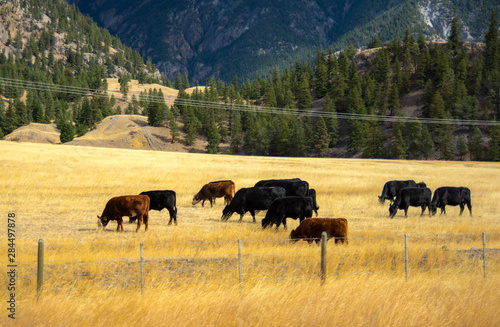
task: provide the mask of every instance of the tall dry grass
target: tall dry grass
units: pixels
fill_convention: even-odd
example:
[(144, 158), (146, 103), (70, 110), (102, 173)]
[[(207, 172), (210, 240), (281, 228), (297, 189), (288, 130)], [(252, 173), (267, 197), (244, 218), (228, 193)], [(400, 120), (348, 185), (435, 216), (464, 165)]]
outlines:
[[(0, 180), (0, 212), (4, 217), (10, 212), (16, 212), (16, 246), (20, 268), (17, 324), (98, 326), (111, 324), (191, 326), (195, 325), (254, 326), (327, 326), (335, 324), (383, 326), (392, 325), (494, 326), (499, 324), (497, 291), (500, 281), (498, 268), (490, 267), (488, 278), (482, 279), (481, 263), (466, 253), (458, 265), (472, 265), (466, 269), (447, 269), (456, 266), (449, 254), (482, 246), (481, 233), (487, 232), (488, 248), (500, 248), (500, 224), (498, 219), (500, 192), (500, 166), (496, 163), (472, 162), (405, 161), (341, 159), (303, 159), (224, 156), (15, 143), (0, 141)], [(207, 181), (226, 179), (234, 180), (237, 189), (252, 186), (260, 179), (301, 177), (317, 190), (320, 217), (346, 217), (349, 221), (349, 246), (328, 246), (329, 276), (322, 288), (315, 274), (319, 248), (304, 242), (292, 244), (284, 241), (299, 222), (288, 219), (288, 230), (261, 229), (260, 224), (253, 224), (248, 213), (240, 224), (236, 215), (226, 223), (220, 221), (223, 200), (219, 198), (213, 208), (190, 205), (192, 197)], [(410, 208), (408, 219), (400, 211), (393, 220), (388, 218), (388, 203), (382, 206), (376, 201), (384, 183), (392, 179), (412, 179), (425, 182), (433, 190), (440, 186), (468, 186), (472, 193), (473, 215), (458, 216), (458, 207), (449, 207), (447, 216), (420, 217), (420, 208)], [(167, 226), (168, 212), (151, 211), (149, 231), (136, 233), (134, 226), (126, 224), (124, 233), (115, 233), (116, 224), (112, 221), (105, 231), (98, 231), (96, 221), (110, 197), (158, 189), (171, 189), (177, 191), (178, 226)], [(46, 288), (37, 302), (35, 287), (36, 244), (39, 238), (46, 242)], [(183, 271), (195, 256), (201, 268), (212, 268), (206, 282), (177, 283), (187, 278), (199, 278), (194, 271)], [(139, 244), (142, 240), (145, 245), (147, 288), (142, 296), (138, 286)], [(400, 260), (404, 254), (404, 234), (410, 234), (411, 256), (420, 259), (412, 263), (409, 282), (405, 280), (404, 269)], [(241, 289), (237, 280), (237, 240), (243, 240), (244, 282)], [(270, 270), (265, 263), (284, 262), (282, 270)], [(285, 265), (297, 261), (312, 263), (305, 268)], [(6, 266), (7, 258), (6, 254), (0, 258), (0, 264)], [(6, 236), (6, 223), (1, 223), (0, 230)], [(0, 319), (9, 324), (5, 314)], [(283, 274), (296, 277), (282, 279)], [(218, 278), (229, 282), (213, 282)]]

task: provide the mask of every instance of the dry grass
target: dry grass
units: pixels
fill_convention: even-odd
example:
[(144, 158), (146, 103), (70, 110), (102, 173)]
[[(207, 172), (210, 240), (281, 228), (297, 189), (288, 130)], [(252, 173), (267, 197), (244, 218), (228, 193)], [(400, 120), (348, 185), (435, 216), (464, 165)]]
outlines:
[[(498, 260), (490, 262), (488, 278), (482, 279), (481, 261), (465, 253), (457, 267), (470, 265), (469, 269), (442, 269), (456, 266), (456, 252), (482, 247), (480, 232), (487, 232), (488, 248), (500, 248), (500, 223), (498, 219), (500, 192), (500, 167), (499, 163), (330, 159), (306, 159), (245, 157), (33, 144), (1, 141), (0, 180), (0, 211), (4, 217), (11, 211), (17, 214), (16, 244), (20, 268), (17, 324), (44, 326), (72, 325), (89, 326), (119, 325), (176, 326), (214, 325), (235, 326), (329, 326), (335, 324), (355, 326), (494, 326), (500, 323), (497, 289), (500, 285)], [(348, 246), (329, 245), (328, 281), (320, 287), (316, 269), (319, 248), (315, 244), (285, 242), (289, 231), (269, 229), (263, 230), (246, 215), (240, 224), (235, 214), (226, 224), (220, 221), (223, 201), (219, 198), (213, 208), (190, 205), (192, 197), (208, 180), (232, 179), (238, 188), (251, 186), (261, 179), (299, 177), (308, 181), (318, 191), (319, 217), (346, 217), (349, 221), (350, 242)], [(420, 217), (418, 208), (410, 208), (407, 220), (400, 211), (393, 220), (388, 218), (388, 204), (380, 206), (377, 199), (386, 180), (407, 178), (425, 182), (432, 189), (442, 186), (468, 186), (472, 191), (473, 216), (458, 216), (458, 207), (448, 207), (448, 216)], [(149, 231), (136, 233), (134, 226), (126, 224), (124, 233), (115, 233), (116, 224), (112, 222), (104, 232), (97, 230), (96, 215), (100, 215), (108, 198), (155, 189), (174, 189), (177, 193), (179, 226), (167, 226), (168, 212), (151, 211)], [(46, 289), (37, 303), (34, 290), (37, 239), (45, 239)], [(139, 248), (141, 240), (145, 245), (147, 287), (143, 296), (137, 287)], [(409, 281), (405, 281), (402, 244), (404, 233), (410, 234), (411, 257), (420, 259), (411, 263)], [(237, 239), (243, 240), (244, 283), (240, 290), (237, 280)], [(309, 262), (308, 266), (268, 268), (263, 264)], [(214, 271), (207, 272), (179, 271), (194, 262)], [(178, 283), (187, 279), (201, 278), (208, 282)], [(282, 275), (309, 276), (313, 277), (281, 279)], [(298, 225), (298, 221), (288, 220), (289, 230)], [(6, 224), (2, 223), (0, 230), (6, 236)], [(4, 254), (0, 262), (5, 268), (7, 259)], [(231, 281), (218, 283), (214, 279), (226, 279)], [(459, 237), (446, 234), (465, 234)], [(0, 251), (7, 253), (3, 244)], [(6, 321), (6, 313), (0, 319)]]

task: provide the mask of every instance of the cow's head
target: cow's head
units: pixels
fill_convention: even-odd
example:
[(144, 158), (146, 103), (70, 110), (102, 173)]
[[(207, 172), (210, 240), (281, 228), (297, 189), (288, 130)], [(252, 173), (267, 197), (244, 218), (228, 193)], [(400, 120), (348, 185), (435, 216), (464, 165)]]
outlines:
[(269, 219), (264, 218), (262, 221), (262, 228), (265, 228), (271, 224), (271, 220)]
[(230, 210), (229, 205), (226, 205), (223, 210), (221, 220), (226, 221), (232, 216), (234, 212)]
[(107, 217), (103, 217), (97, 216), (98, 220), (97, 223), (99, 228), (103, 227), (102, 228), (104, 229), (107, 225), (109, 223), (109, 219), (108, 221)]
[(384, 198), (386, 197), (378, 196), (378, 200), (380, 204), (384, 204), (386, 199)]
[(202, 199), (200, 195), (201, 194), (196, 194), (193, 198), (192, 205), (195, 205), (201, 201)]
[(389, 208), (390, 218), (393, 218), (396, 214), (398, 210), (398, 206), (395, 204), (391, 204)]
[(437, 212), (437, 205), (432, 205), (432, 203), (430, 209), (431, 215), (435, 215)]
[(293, 230), (292, 230), (289, 236), (290, 240), (293, 242), (297, 242), (299, 237), (299, 236), (295, 229)]

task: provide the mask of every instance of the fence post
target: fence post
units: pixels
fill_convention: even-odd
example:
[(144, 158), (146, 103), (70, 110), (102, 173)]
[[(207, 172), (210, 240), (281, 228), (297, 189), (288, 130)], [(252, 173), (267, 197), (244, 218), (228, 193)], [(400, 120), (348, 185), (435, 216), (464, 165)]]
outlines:
[(241, 244), (241, 240), (238, 240), (238, 262), (239, 278), (240, 294), (242, 290), (242, 257)]
[(487, 276), (486, 255), (486, 239), (485, 232), (482, 233), (483, 245), (483, 260), (484, 278), (488, 277)]
[(38, 253), (37, 274), (37, 291), (38, 297), (43, 285), (43, 276), (44, 256), (44, 243), (43, 239), (39, 239), (38, 244)]
[(322, 232), (321, 237), (321, 285), (323, 285), (326, 279), (326, 264), (327, 244), (327, 234), (326, 232)]
[(140, 243), (140, 250), (141, 268), (141, 292), (143, 295), (144, 291), (144, 260), (143, 249), (144, 245), (142, 240)]
[(405, 268), (406, 276), (406, 280), (407, 282), (409, 278), (408, 273), (409, 275), (409, 268), (408, 251), (408, 234), (405, 234)]

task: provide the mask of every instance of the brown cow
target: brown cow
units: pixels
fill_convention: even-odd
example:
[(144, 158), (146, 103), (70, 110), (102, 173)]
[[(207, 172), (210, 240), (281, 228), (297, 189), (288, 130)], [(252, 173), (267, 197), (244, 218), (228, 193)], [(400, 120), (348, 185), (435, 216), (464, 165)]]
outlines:
[(148, 228), (148, 216), (150, 204), (150, 198), (146, 195), (128, 195), (126, 196), (120, 196), (111, 198), (106, 205), (101, 216), (96, 216), (99, 218), (98, 223), (99, 227), (102, 223), (103, 229), (112, 220), (116, 220), (118, 224), (117, 227), (117, 231), (123, 231), (123, 221), (122, 217), (126, 216), (130, 217), (137, 216), (137, 226), (136, 233), (140, 228), (141, 222), (144, 221), (146, 231)]
[(344, 242), (342, 243), (348, 244), (347, 236), (348, 234), (348, 224), (347, 219), (343, 218), (305, 218), (297, 228), (290, 233), (290, 238), (295, 241), (301, 239), (305, 239), (310, 243), (314, 240), (318, 244), (320, 241), (321, 235), (323, 231), (327, 232), (328, 239), (335, 238), (335, 243)]
[(192, 204), (195, 205), (202, 200), (202, 206), (204, 206), (204, 202), (209, 199), (212, 208), (212, 200), (213, 199), (215, 204), (215, 198), (220, 197), (225, 197), (225, 203), (229, 204), (233, 198), (235, 193), (235, 185), (233, 181), (228, 180), (224, 181), (218, 181), (212, 182), (205, 184), (202, 188), (193, 198)]

